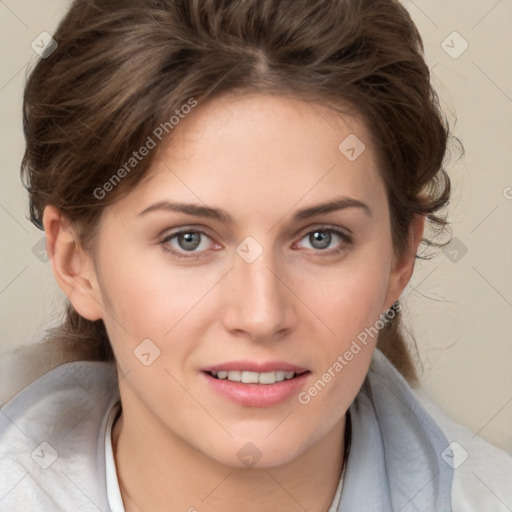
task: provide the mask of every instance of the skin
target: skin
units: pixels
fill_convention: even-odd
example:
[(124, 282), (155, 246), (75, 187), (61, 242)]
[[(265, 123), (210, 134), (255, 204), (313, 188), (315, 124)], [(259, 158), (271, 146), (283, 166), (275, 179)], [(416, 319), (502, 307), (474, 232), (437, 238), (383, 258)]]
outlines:
[[(377, 340), (373, 338), (307, 405), (300, 404), (296, 394), (282, 403), (266, 408), (241, 406), (216, 393), (206, 383), (200, 368), (233, 360), (284, 361), (304, 367), (311, 371), (302, 390), (307, 390), (348, 349), (353, 341), (398, 299), (412, 275), (416, 250), (423, 234), (424, 217), (417, 217), (411, 225), (409, 252), (398, 258), (393, 249), (386, 193), (368, 131), (359, 119), (338, 114), (329, 108), (279, 96), (256, 94), (236, 97), (227, 95), (199, 105), (174, 129), (172, 142), (162, 145), (146, 179), (103, 213), (94, 250), (84, 251), (74, 240), (73, 226), (51, 205), (44, 210), (44, 223), (53, 269), (59, 284), (82, 317), (104, 320), (115, 353), (123, 412), (113, 430), (115, 458), (126, 510), (268, 511), (326, 511), (332, 500), (342, 470), (346, 412), (365, 378)], [(164, 210), (138, 215), (146, 208), (164, 199), (222, 208), (234, 218), (232, 223)], [(297, 210), (343, 195), (367, 203), (371, 216), (363, 208), (351, 207), (297, 221), (291, 219)], [(179, 237), (162, 240), (182, 228), (206, 230), (194, 258), (177, 258), (165, 246), (190, 256)], [(337, 147), (352, 132), (366, 145), (366, 150), (351, 163)], [(133, 353), (142, 340), (149, 338), (160, 350), (160, 356), (146, 367)], [(264, 252), (249, 264), (235, 250), (247, 236), (252, 236)], [(236, 455), (248, 441), (257, 447), (262, 457), (254, 467), (246, 467)], [(352, 233), (352, 244), (333, 233), (328, 248), (310, 234), (325, 227)]]

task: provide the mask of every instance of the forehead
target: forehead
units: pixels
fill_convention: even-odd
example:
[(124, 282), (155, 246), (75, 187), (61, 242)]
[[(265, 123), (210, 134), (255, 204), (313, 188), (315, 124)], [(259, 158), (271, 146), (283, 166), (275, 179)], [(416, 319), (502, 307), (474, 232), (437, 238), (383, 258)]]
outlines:
[[(211, 149), (211, 144), (215, 144), (218, 150), (215, 154), (217, 158), (235, 156), (245, 158), (252, 156), (261, 160), (268, 159), (278, 162), (284, 157), (288, 162), (294, 153), (297, 159), (315, 160), (321, 153), (333, 156), (337, 158), (340, 154), (339, 144), (351, 133), (367, 146), (371, 146), (370, 136), (363, 122), (348, 106), (342, 114), (327, 106), (283, 96), (259, 93), (242, 95), (227, 94), (204, 103), (184, 117), (172, 134), (172, 138), (162, 154), (166, 157), (171, 156), (175, 159), (184, 158), (203, 157)], [(305, 147), (300, 144), (307, 143)]]
[(266, 94), (254, 94), (241, 96), (226, 95), (201, 104), (184, 117), (174, 129), (171, 138), (161, 146), (146, 179), (128, 196), (134, 208), (146, 208), (149, 202), (169, 198), (215, 205), (221, 203), (236, 214), (241, 213), (275, 217), (276, 210), (283, 211), (300, 202), (302, 206), (337, 195), (345, 195), (373, 203), (381, 201), (384, 195), (384, 187), (378, 172), (370, 135), (364, 124), (357, 116), (339, 113), (325, 106), (286, 97)]

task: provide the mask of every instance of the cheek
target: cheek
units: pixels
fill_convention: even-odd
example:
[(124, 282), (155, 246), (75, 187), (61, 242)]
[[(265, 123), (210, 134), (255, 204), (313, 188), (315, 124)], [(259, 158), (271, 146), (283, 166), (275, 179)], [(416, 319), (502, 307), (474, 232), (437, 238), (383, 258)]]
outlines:
[(196, 277), (195, 273), (174, 268), (162, 261), (154, 262), (127, 253), (117, 258), (113, 257), (104, 260), (101, 285), (103, 294), (107, 297), (116, 319), (122, 324), (130, 325), (140, 333), (147, 329), (154, 335), (162, 336), (205, 293), (203, 289), (207, 282), (201, 287), (201, 280)]
[(295, 283), (297, 293), (325, 325), (327, 334), (339, 339), (342, 344), (347, 342), (347, 337), (355, 336), (369, 325), (373, 325), (383, 311), (383, 306), (386, 298), (389, 278), (389, 264), (386, 257), (366, 257), (362, 254), (349, 261), (340, 263), (339, 267), (312, 273), (303, 273), (301, 277), (297, 276)]
[(103, 258), (100, 285), (108, 313), (104, 316), (104, 320), (116, 357), (124, 370), (130, 369), (135, 361), (134, 356), (143, 340), (151, 340), (160, 351), (159, 363), (165, 361), (168, 366), (181, 365), (195, 349), (202, 339), (202, 330), (212, 316), (212, 305), (208, 292), (214, 289), (219, 277), (213, 269), (199, 268), (173, 267), (161, 258), (152, 264), (128, 253), (116, 255), (112, 253), (112, 257)]
[[(322, 329), (325, 335), (316, 337), (317, 347), (312, 353), (312, 359), (316, 370), (307, 386), (297, 398), (300, 408), (307, 414), (303, 417), (304, 425), (322, 435), (332, 427), (351, 404), (365, 379), (378, 338), (382, 306), (385, 298), (387, 281), (383, 276), (383, 268), (377, 265), (365, 271), (339, 272), (339, 279), (324, 288), (325, 293), (311, 296), (319, 316), (329, 329)], [(320, 425), (316, 420), (319, 416), (325, 419)]]
[(308, 303), (322, 322), (315, 320), (315, 324), (311, 324), (311, 337), (316, 340), (316, 348), (311, 354), (316, 371), (312, 384), (308, 388), (299, 403), (322, 414), (330, 410), (344, 410), (352, 401), (366, 375), (382, 324), (381, 317), (387, 292), (390, 259), (384, 253), (381, 258), (378, 251), (362, 251), (358, 257), (345, 266), (340, 265), (337, 271), (323, 275), (309, 276), (306, 280), (302, 279), (302, 294), (308, 298)]

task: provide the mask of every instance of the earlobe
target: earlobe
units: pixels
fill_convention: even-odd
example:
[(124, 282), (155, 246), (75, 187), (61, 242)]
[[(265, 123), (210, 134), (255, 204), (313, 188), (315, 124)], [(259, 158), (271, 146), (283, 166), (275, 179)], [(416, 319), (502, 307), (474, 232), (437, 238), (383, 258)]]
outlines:
[(393, 266), (390, 277), (387, 296), (385, 305), (387, 310), (395, 302), (397, 301), (409, 282), (413, 273), (417, 250), (422, 239), (425, 225), (425, 216), (421, 215), (416, 215), (411, 223), (409, 234), (409, 242), (408, 251), (399, 259), (394, 258)]
[(103, 313), (101, 295), (97, 284), (96, 273), (90, 257), (82, 248), (78, 242), (71, 222), (55, 207), (50, 205), (45, 207), (43, 215), (43, 224), (46, 236), (46, 244), (47, 252), (51, 262), (54, 275), (58, 284), (80, 315), (85, 318), (93, 321), (103, 318)]

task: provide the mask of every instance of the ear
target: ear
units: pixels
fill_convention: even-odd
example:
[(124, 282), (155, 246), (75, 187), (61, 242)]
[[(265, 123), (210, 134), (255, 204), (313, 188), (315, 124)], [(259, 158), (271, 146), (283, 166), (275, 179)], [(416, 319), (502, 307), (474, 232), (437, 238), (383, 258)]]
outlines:
[(398, 299), (409, 282), (414, 268), (416, 253), (423, 236), (425, 224), (425, 216), (421, 215), (415, 215), (411, 223), (409, 231), (409, 237), (408, 250), (399, 258), (393, 257), (393, 267), (390, 275), (387, 295), (384, 310), (388, 310)]
[(43, 213), (43, 222), (46, 238), (46, 249), (52, 265), (53, 272), (57, 282), (76, 310), (82, 317), (94, 321), (103, 317), (103, 311), (101, 294), (98, 286), (95, 269), (90, 255), (83, 250), (78, 242), (71, 222), (54, 206), (46, 206)]

